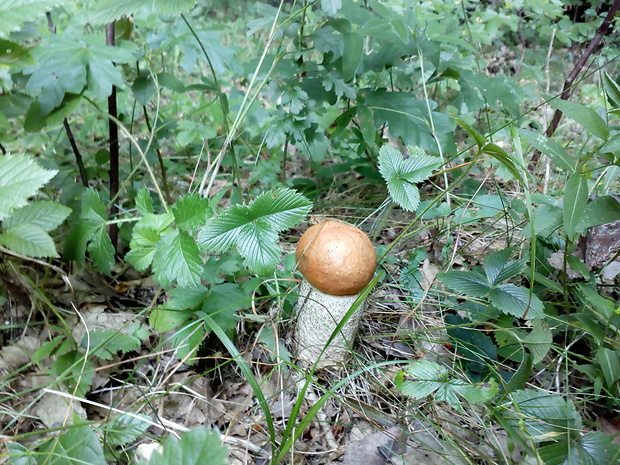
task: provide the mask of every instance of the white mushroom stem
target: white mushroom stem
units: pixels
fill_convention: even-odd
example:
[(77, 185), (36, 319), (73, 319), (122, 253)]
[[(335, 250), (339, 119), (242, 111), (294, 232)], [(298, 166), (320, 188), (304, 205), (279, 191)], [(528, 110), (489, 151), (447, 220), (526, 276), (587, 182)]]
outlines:
[(344, 363), (351, 354), (351, 348), (357, 332), (365, 304), (360, 305), (321, 355), (322, 351), (333, 332), (348, 312), (360, 294), (349, 296), (335, 296), (326, 294), (315, 289), (305, 278), (300, 287), (297, 308), (296, 349), (298, 361), (305, 365), (314, 365), (320, 357), (320, 361), (316, 364), (317, 368)]

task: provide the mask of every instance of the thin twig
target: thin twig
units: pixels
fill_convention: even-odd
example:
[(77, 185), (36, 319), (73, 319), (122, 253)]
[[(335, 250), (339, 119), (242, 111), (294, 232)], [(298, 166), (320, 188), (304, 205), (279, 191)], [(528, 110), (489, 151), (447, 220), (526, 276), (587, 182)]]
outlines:
[[(119, 189), (119, 147), (118, 126), (116, 122), (118, 116), (116, 92), (116, 86), (112, 86), (112, 92), (108, 98), (109, 128), (110, 165), (109, 174), (109, 186), (111, 203), (109, 211), (109, 215), (112, 219), (120, 212), (116, 200)], [(111, 22), (106, 25), (106, 45), (115, 46), (115, 23)], [(110, 224), (109, 229), (110, 238), (115, 251), (118, 245), (118, 224)]]
[[(573, 86), (577, 78), (585, 66), (589, 58), (598, 48), (603, 38), (608, 32), (612, 24), (613, 19), (620, 8), (620, 0), (615, 0), (610, 8), (606, 17), (599, 27), (594, 37), (585, 50), (566, 79), (560, 99), (564, 100), (568, 100), (572, 92)], [(551, 137), (559, 125), (563, 113), (557, 108), (551, 122), (546, 131), (546, 136)]]

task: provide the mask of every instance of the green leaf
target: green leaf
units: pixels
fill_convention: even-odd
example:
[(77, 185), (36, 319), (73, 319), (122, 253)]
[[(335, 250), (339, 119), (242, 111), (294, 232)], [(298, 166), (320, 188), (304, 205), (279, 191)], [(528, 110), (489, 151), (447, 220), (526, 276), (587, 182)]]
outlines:
[(520, 390), (511, 394), (511, 401), (504, 405), (505, 409), (503, 415), (514, 427), (521, 423), (525, 426), (527, 433), (535, 442), (539, 442), (573, 436), (582, 428), (581, 418), (571, 401), (564, 399), (561, 395), (544, 391), (526, 390)]
[(35, 201), (18, 209), (13, 211), (12, 215), (8, 218), (4, 220), (3, 225), (6, 228), (20, 224), (28, 224), (36, 226), (44, 231), (49, 232), (61, 224), (71, 212), (71, 209), (58, 203), (50, 201)]
[(240, 285), (232, 283), (223, 283), (213, 286), (206, 297), (202, 306), (202, 311), (207, 314), (227, 333), (235, 329), (237, 321), (237, 310), (251, 307), (251, 297)]
[(47, 36), (47, 42), (36, 47), (32, 52), (37, 64), (24, 69), (24, 73), (31, 76), (25, 86), (30, 89), (40, 89), (39, 101), (44, 112), (48, 113), (60, 105), (66, 94), (80, 94), (87, 88), (94, 93), (96, 99), (102, 101), (110, 95), (114, 85), (121, 87), (125, 84), (120, 70), (114, 64), (130, 63), (137, 59), (128, 49), (106, 45), (102, 36), (72, 36), (68, 34), (57, 34)]
[(32, 224), (23, 223), (9, 227), (0, 234), (0, 243), (4, 244), (7, 248), (15, 252), (26, 256), (35, 258), (48, 257), (58, 257), (54, 242), (48, 233), (39, 227)]
[(223, 252), (236, 245), (240, 253), (245, 259), (247, 266), (255, 272), (260, 274), (273, 272), (281, 254), (280, 249), (277, 245), (278, 233), (295, 225), (308, 213), (311, 207), (311, 202), (291, 189), (281, 189), (262, 193), (247, 205), (233, 205), (216, 218), (210, 219), (198, 235), (198, 243), (202, 248), (216, 252)]
[(156, 95), (157, 91), (157, 86), (155, 82), (151, 76), (138, 76), (134, 81), (131, 88), (134, 95), (137, 101), (143, 106), (148, 104), (152, 98)]
[(543, 304), (535, 294), (530, 294), (529, 290), (525, 288), (516, 286), (512, 284), (502, 284), (497, 287), (492, 289), (489, 293), (489, 298), (494, 306), (504, 313), (513, 315), (518, 318), (526, 318), (531, 319), (544, 318)]
[(363, 48), (364, 46), (364, 37), (356, 32), (348, 32), (343, 34), (342, 41), (343, 39), (342, 72), (345, 83), (346, 82), (352, 81), (355, 77), (357, 71), (363, 60), (364, 56)]
[(342, 7), (342, 0), (320, 0), (321, 9), (329, 16), (335, 16)]
[(471, 271), (464, 271), (455, 270), (444, 273), (439, 273), (437, 276), (444, 285), (456, 291), (470, 296), (479, 297), (487, 295), (491, 289), (491, 285), (486, 277), (477, 272)]
[(602, 79), (604, 88), (608, 99), (612, 106), (617, 109), (620, 108), (620, 85), (604, 70)]
[(551, 106), (559, 110), (569, 118), (573, 120), (582, 126), (594, 135), (604, 140), (608, 139), (609, 133), (609, 128), (605, 120), (593, 110), (579, 103), (569, 101), (561, 99), (555, 99), (550, 102)]
[(107, 463), (105, 459), (104, 452), (97, 434), (89, 426), (80, 426), (71, 428), (65, 433), (55, 438), (50, 439), (40, 446), (39, 451), (42, 457), (47, 456), (46, 463), (50, 465), (76, 465), (80, 464), (97, 465), (106, 465)]
[(209, 210), (209, 200), (197, 194), (189, 194), (178, 199), (172, 209), (175, 219), (176, 226), (187, 231), (191, 231), (204, 224), (207, 218)]
[(110, 275), (111, 273), (111, 267), (115, 262), (114, 256), (115, 252), (111, 240), (104, 227), (99, 227), (95, 232), (91, 238), (87, 248), (90, 257), (98, 270), (105, 274)]
[(510, 249), (504, 249), (499, 251), (491, 253), (484, 258), (484, 269), (487, 277), (492, 286), (495, 286), (511, 278), (524, 272), (525, 268), (525, 262), (521, 260), (509, 260), (512, 250)]
[(586, 208), (588, 201), (588, 188), (585, 176), (579, 173), (574, 173), (569, 178), (566, 184), (565, 189), (563, 209), (564, 233), (569, 240), (574, 240), (577, 229)]
[(34, 453), (31, 452), (18, 442), (9, 442), (5, 445), (9, 453), (8, 456), (9, 462), (13, 465), (37, 465), (37, 462), (34, 456)]
[(133, 350), (137, 350), (141, 345), (141, 341), (138, 337), (115, 330), (93, 330), (84, 335), (80, 343), (80, 347), (90, 350), (91, 354), (104, 360), (112, 360), (114, 355), (118, 352), (125, 353)]
[(530, 380), (532, 369), (532, 358), (531, 354), (527, 353), (526, 351), (522, 351), (523, 357), (520, 363), (516, 372), (512, 376), (508, 382), (505, 386), (505, 393), (511, 393), (517, 390), (525, 388), (526, 383)]
[(163, 450), (161, 453), (156, 451), (148, 461), (148, 465), (177, 465), (181, 464), (186, 465), (226, 465), (227, 453), (226, 447), (222, 445), (219, 435), (216, 431), (204, 428), (195, 428), (188, 432), (183, 434), (179, 441), (174, 436), (170, 435), (163, 444)]
[(96, 3), (96, 7), (91, 11), (88, 20), (90, 23), (98, 25), (109, 23), (125, 16), (131, 16), (143, 9), (163, 15), (176, 15), (188, 12), (195, 4), (197, 0), (104, 0), (104, 1)]
[(411, 147), (411, 156), (405, 159), (402, 153), (393, 147), (384, 144), (379, 151), (379, 171), (387, 184), (389, 193), (393, 200), (404, 209), (411, 212), (415, 212), (419, 204), (420, 196), (416, 183), (420, 182), (426, 179), (431, 175), (433, 170), (440, 166), (441, 162), (439, 158), (426, 155), (422, 150), (416, 147)]
[(175, 349), (176, 356), (181, 359), (187, 364), (192, 364), (196, 361), (195, 356), (206, 335), (206, 331), (205, 326), (201, 320), (193, 320), (175, 332), (170, 341), (171, 344)]
[(603, 224), (610, 223), (620, 220), (620, 202), (611, 196), (602, 196), (594, 199), (588, 203), (582, 215), (580, 215), (576, 229), (576, 232), (583, 233), (589, 228)]
[(544, 154), (550, 157), (555, 164), (557, 166), (572, 174), (576, 169), (576, 161), (556, 140), (546, 137), (545, 135), (522, 129), (517, 129), (518, 134), (525, 139), (534, 147)]
[[(132, 415), (122, 414), (117, 416), (105, 425), (104, 429), (106, 442), (113, 446), (127, 446), (136, 440), (144, 434), (150, 425), (148, 422), (151, 418), (143, 414), (134, 414)], [(140, 417), (136, 419), (136, 415)]]
[(138, 192), (136, 199), (136, 207), (141, 214), (145, 215), (149, 213), (153, 213), (153, 203), (148, 188), (144, 187)]
[(168, 229), (174, 220), (173, 214), (169, 213), (156, 215), (148, 212), (143, 218), (138, 221), (134, 227), (130, 244), (130, 250), (125, 256), (125, 260), (131, 264), (139, 271), (144, 271), (150, 266), (155, 255), (155, 247), (161, 239), (161, 234)]
[(512, 175), (516, 179), (522, 183), (524, 182), (523, 176), (520, 171), (517, 167), (508, 153), (503, 149), (497, 145), (492, 143), (486, 143), (480, 148), (480, 152), (490, 155), (500, 162)]
[(186, 231), (174, 230), (162, 234), (161, 240), (157, 243), (155, 255), (153, 258), (153, 268), (155, 280), (160, 283), (163, 287), (169, 287), (173, 283), (183, 287), (196, 287), (200, 285), (200, 281), (203, 268), (199, 250), (193, 238)]
[(0, 0), (0, 37), (5, 37), (9, 33), (20, 29), (26, 21), (34, 21), (39, 17), (44, 15), (46, 11), (50, 11), (55, 7), (64, 3), (63, 0)]
[(29, 157), (22, 155), (0, 155), (0, 221), (4, 220), (7, 216), (11, 215), (14, 209), (26, 205), (28, 198), (36, 194), (39, 189), (54, 177), (57, 172), (56, 170), (49, 170), (42, 168)]
[(607, 386), (613, 386), (615, 382), (620, 379), (620, 365), (618, 353), (616, 351), (603, 347), (598, 349), (596, 356), (596, 360), (601, 367)]
[(372, 111), (367, 107), (360, 104), (357, 108), (357, 118), (359, 125), (364, 141), (367, 145), (371, 147), (375, 145), (376, 129), (374, 123), (374, 117)]
[(94, 223), (99, 226), (105, 225), (107, 221), (107, 215), (106, 208), (100, 198), (99, 193), (92, 188), (90, 188), (83, 192), (82, 199), (82, 209), (80, 217), (83, 220)]
[(440, 388), (448, 376), (448, 372), (446, 368), (435, 362), (423, 360), (411, 364), (404, 371), (400, 371), (395, 378), (394, 382), (397, 388), (405, 395), (417, 399), (424, 399)]

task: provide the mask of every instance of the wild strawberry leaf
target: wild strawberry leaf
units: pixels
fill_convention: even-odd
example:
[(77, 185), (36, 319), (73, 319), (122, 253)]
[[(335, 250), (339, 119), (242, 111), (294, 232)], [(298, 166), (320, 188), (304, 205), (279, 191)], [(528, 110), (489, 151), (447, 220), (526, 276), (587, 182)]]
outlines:
[(153, 258), (153, 268), (155, 280), (162, 284), (162, 286), (167, 287), (174, 283), (182, 287), (195, 287), (199, 286), (203, 268), (202, 259), (198, 248), (193, 237), (183, 230), (173, 230), (163, 234), (155, 249), (155, 254)]
[(97, 3), (95, 8), (89, 16), (89, 22), (93, 24), (103, 24), (111, 22), (126, 16), (131, 16), (143, 9), (147, 11), (152, 11), (164, 15), (173, 15), (188, 12), (194, 5), (197, 0), (106, 0)]

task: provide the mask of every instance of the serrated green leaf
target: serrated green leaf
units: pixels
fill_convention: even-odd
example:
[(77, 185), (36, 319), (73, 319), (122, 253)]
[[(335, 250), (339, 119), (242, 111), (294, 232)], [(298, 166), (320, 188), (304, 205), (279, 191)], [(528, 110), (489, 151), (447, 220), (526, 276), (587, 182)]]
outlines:
[(134, 81), (132, 85), (132, 92), (138, 102), (143, 106), (148, 104), (152, 98), (156, 95), (157, 91), (157, 85), (151, 76), (138, 76)]
[(222, 445), (219, 435), (216, 431), (204, 428), (196, 428), (182, 435), (181, 439), (177, 440), (174, 436), (170, 435), (163, 444), (163, 451), (154, 453), (148, 461), (148, 465), (177, 465), (181, 464), (186, 465), (226, 465), (227, 451), (226, 447)]
[(35, 258), (50, 257), (58, 257), (54, 242), (48, 233), (36, 225), (24, 223), (22, 223), (9, 227), (0, 234), (0, 242), (9, 249), (15, 252), (26, 256)]
[(293, 226), (303, 218), (309, 211), (311, 207), (311, 202), (291, 189), (279, 189), (261, 194), (248, 205), (233, 205), (218, 217), (209, 220), (204, 228), (198, 233), (198, 243), (202, 248), (216, 252), (222, 252), (236, 246), (246, 262), (247, 266), (255, 272), (260, 274), (273, 272), (281, 254), (280, 249), (277, 245), (278, 233)]
[(9, 461), (12, 465), (37, 465), (37, 462), (35, 458), (35, 454), (29, 450), (19, 443), (15, 442), (9, 442), (5, 445), (9, 453), (8, 457)]
[(525, 262), (521, 260), (509, 260), (512, 250), (510, 249), (505, 249), (488, 254), (484, 259), (484, 270), (487, 277), (492, 286), (500, 284), (504, 281), (524, 272), (525, 268)]
[(535, 294), (531, 294), (531, 301), (529, 290), (512, 284), (502, 284), (497, 287), (492, 289), (489, 293), (489, 298), (494, 306), (504, 313), (512, 315), (519, 318), (526, 318), (531, 319), (544, 318), (543, 304)]
[(600, 225), (614, 222), (620, 220), (620, 202), (611, 196), (602, 196), (594, 199), (588, 203), (579, 219), (576, 229), (576, 232), (583, 233), (589, 228)]
[[(104, 429), (106, 442), (114, 446), (127, 446), (133, 442), (145, 433), (149, 426), (150, 417), (143, 414), (136, 414), (132, 415), (122, 414), (117, 416), (105, 425)], [(140, 417), (136, 419), (136, 415)]]
[(153, 268), (155, 280), (160, 283), (164, 287), (170, 287), (171, 284), (176, 284), (182, 287), (196, 287), (200, 285), (200, 281), (203, 268), (199, 250), (193, 238), (187, 232), (180, 230), (174, 230), (162, 234), (161, 240), (157, 243), (155, 255), (153, 259)]
[(55, 7), (64, 3), (62, 0), (0, 0), (0, 37), (4, 37), (9, 33), (20, 29), (26, 21), (34, 21), (39, 17), (44, 15), (46, 11), (49, 11)]
[(3, 225), (6, 228), (20, 224), (29, 224), (34, 225), (43, 230), (49, 232), (61, 224), (71, 212), (71, 209), (58, 203), (50, 201), (35, 201), (16, 210), (14, 210), (10, 217), (4, 220)]
[(518, 134), (525, 139), (534, 147), (544, 154), (550, 157), (555, 164), (569, 173), (574, 173), (576, 169), (576, 161), (556, 140), (546, 137), (545, 135), (522, 129), (517, 129)]
[(187, 231), (191, 231), (204, 224), (207, 218), (209, 210), (209, 200), (197, 194), (189, 194), (178, 199), (172, 209), (175, 219), (176, 226)]
[(150, 194), (149, 190), (144, 186), (138, 193), (136, 197), (136, 207), (138, 211), (144, 215), (149, 213), (153, 213), (153, 203)]
[(444, 285), (458, 292), (472, 296), (479, 297), (487, 295), (491, 289), (491, 285), (487, 278), (479, 273), (472, 271), (466, 271), (455, 270), (444, 273), (439, 273), (437, 276)]
[(80, 347), (90, 350), (91, 354), (104, 360), (112, 360), (114, 354), (118, 352), (125, 353), (133, 350), (137, 350), (141, 345), (141, 340), (137, 337), (115, 330), (93, 330), (84, 335), (80, 343)]
[(98, 25), (105, 24), (119, 19), (125, 16), (131, 16), (143, 9), (147, 9), (162, 15), (175, 15), (185, 13), (191, 9), (197, 1), (193, 0), (106, 0), (98, 3), (96, 8), (89, 12), (89, 22)]
[(320, 0), (321, 8), (327, 15), (331, 16), (335, 16), (342, 7), (342, 0)]
[(139, 248), (131, 249), (125, 256), (125, 261), (130, 264), (138, 271), (145, 271), (152, 263), (153, 259), (155, 255), (155, 247), (137, 247)]
[(565, 188), (563, 209), (564, 233), (570, 241), (574, 240), (577, 229), (587, 205), (589, 192), (587, 182), (585, 176), (579, 173), (574, 173), (569, 178), (566, 184)]
[(87, 248), (89, 255), (97, 269), (103, 273), (109, 275), (111, 274), (111, 267), (115, 262), (114, 254), (115, 252), (111, 240), (104, 227), (97, 229), (91, 238)]
[(620, 379), (620, 364), (618, 352), (604, 347), (598, 349), (596, 356), (596, 360), (600, 366), (604, 376), (607, 386), (613, 386), (615, 382)]
[(71, 229), (65, 242), (63, 257), (68, 260), (74, 260), (80, 268), (84, 265), (88, 241), (92, 238), (95, 233), (101, 226), (95, 223), (89, 222), (79, 222)]
[(503, 415), (511, 423), (516, 426), (520, 421), (524, 424), (528, 434), (536, 442), (564, 438), (575, 435), (582, 427), (581, 417), (576, 410), (574, 404), (560, 395), (543, 391), (521, 390), (511, 394), (511, 402), (504, 405), (505, 409)]
[(78, 426), (70, 429), (65, 433), (44, 443), (39, 449), (39, 453), (47, 457), (47, 464), (54, 465), (75, 465), (79, 464), (100, 465), (107, 465), (101, 443), (96, 433), (89, 426)]
[(420, 149), (416, 147), (411, 148), (411, 156), (405, 159), (402, 153), (393, 147), (384, 144), (379, 151), (379, 171), (387, 184), (390, 195), (394, 201), (407, 211), (415, 212), (419, 203), (420, 198), (418, 189), (416, 183), (420, 182), (426, 179), (431, 175), (433, 170), (441, 164), (441, 160), (436, 157), (428, 156)]
[(91, 188), (90, 188), (82, 193), (82, 210), (80, 216), (81, 219), (95, 224), (99, 226), (105, 225), (107, 220), (107, 214), (105, 206), (101, 200), (98, 192)]
[(14, 209), (26, 205), (28, 198), (36, 194), (39, 189), (54, 177), (57, 172), (56, 170), (49, 170), (42, 168), (29, 157), (22, 155), (4, 155), (0, 157), (0, 222), (11, 214)]
[(207, 314), (227, 333), (235, 329), (237, 321), (237, 310), (251, 307), (251, 297), (240, 285), (231, 283), (223, 283), (212, 287), (212, 288), (206, 297), (202, 306), (202, 311)]
[(206, 331), (204, 323), (199, 320), (195, 320), (188, 323), (183, 327), (176, 331), (170, 341), (171, 345), (175, 348), (176, 356), (185, 361), (183, 363), (192, 364), (196, 361), (194, 358), (198, 350), (206, 335)]
[(605, 120), (593, 110), (586, 106), (579, 103), (561, 99), (555, 99), (550, 102), (551, 106), (559, 110), (569, 118), (575, 121), (594, 135), (604, 140), (608, 139), (609, 133), (609, 128)]
[(39, 102), (43, 111), (48, 113), (61, 104), (66, 94), (80, 94), (87, 88), (94, 93), (97, 100), (102, 101), (111, 94), (112, 86), (124, 86), (124, 80), (120, 71), (114, 64), (128, 63), (136, 60), (136, 56), (130, 51), (124, 48), (106, 45), (103, 37), (86, 35), (82, 36), (74, 36), (67, 34), (56, 34), (46, 37), (47, 42), (36, 47), (32, 54), (38, 64), (24, 68), (24, 73), (30, 77), (25, 87), (36, 90), (40, 88)]
[(417, 399), (424, 399), (441, 387), (448, 375), (447, 369), (435, 362), (423, 360), (418, 362), (413, 363), (404, 370), (399, 372), (394, 381), (397, 388), (405, 395)]
[(270, 226), (267, 222), (261, 221), (245, 224), (241, 229), (237, 241), (237, 245), (239, 252), (245, 259), (246, 266), (260, 275), (264, 275), (272, 273), (275, 269), (281, 255), (281, 248), (277, 245), (278, 235)]

